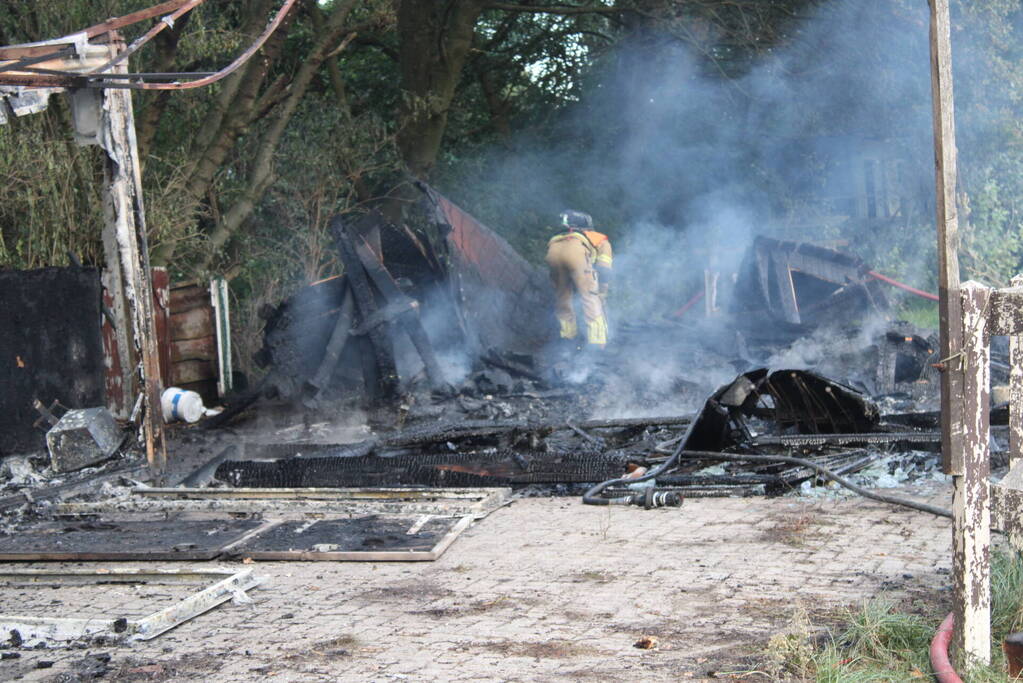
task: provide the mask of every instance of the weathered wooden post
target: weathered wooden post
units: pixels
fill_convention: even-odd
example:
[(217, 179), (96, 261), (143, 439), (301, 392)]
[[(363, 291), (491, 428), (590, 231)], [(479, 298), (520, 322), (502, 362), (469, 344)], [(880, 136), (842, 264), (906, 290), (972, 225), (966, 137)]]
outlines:
[(953, 644), (959, 663), (990, 663), (990, 539), (991, 517), (989, 484), (990, 468), (989, 438), (990, 382), (990, 330), (987, 317), (993, 290), (971, 281), (963, 284), (961, 290), (962, 317), (960, 323), (963, 345), (961, 358), (957, 360), (954, 371), (964, 377), (962, 399), (952, 401), (961, 405), (964, 419), (962, 473), (954, 476), (953, 511), (953, 572), (955, 584), (955, 632)]
[[(106, 219), (103, 243), (116, 246), (120, 257), (121, 283), (132, 314), (134, 337), (141, 361), (142, 428), (150, 471), (155, 480), (161, 477), (166, 464), (166, 455), (160, 399), (162, 391), (153, 307), (151, 276), (140, 170), (130, 89), (108, 88), (102, 91), (102, 112), (98, 141), (106, 156), (104, 163), (104, 208)], [(127, 73), (126, 61), (114, 66), (114, 73)], [(112, 44), (112, 53), (116, 55), (124, 45), (118, 41)]]
[(949, 0), (931, 0), (931, 45), (933, 120), (936, 170), (936, 202), (939, 273), (939, 306), (941, 349), (944, 367), (941, 384), (943, 465), (946, 473), (956, 475), (963, 474), (962, 449), (962, 409), (954, 398), (961, 395), (963, 378), (955, 362), (962, 347), (959, 323), (962, 315), (959, 297), (958, 226), (956, 199), (956, 176), (957, 172), (949, 14)]
[(989, 657), (989, 644), (979, 644), (980, 633), (972, 624), (973, 619), (966, 606), (976, 602), (963, 593), (975, 578), (968, 564), (979, 557), (974, 552), (977, 539), (972, 536), (976, 520), (968, 520), (965, 507), (974, 503), (978, 492), (970, 488), (977, 472), (967, 473), (964, 445), (964, 397), (962, 320), (963, 314), (959, 293), (958, 245), (958, 222), (956, 202), (956, 153), (950, 29), (949, 0), (929, 0), (931, 14), (930, 31), (933, 119), (936, 173), (936, 200), (940, 341), (942, 361), (941, 386), (942, 446), (944, 472), (953, 476), (955, 521), (953, 530), (955, 605), (955, 631), (952, 646), (961, 658), (965, 652), (986, 662)]
[[(988, 663), (990, 659), (990, 529), (995, 528), (1005, 532), (1014, 548), (1023, 549), (1023, 440), (1023, 325), (1023, 277), (1017, 275), (1008, 289), (992, 289), (973, 282), (963, 284), (961, 290), (963, 351), (959, 360), (964, 378), (961, 400), (964, 422), (963, 474), (955, 477), (954, 510), (954, 550), (955, 612), (960, 664)], [(990, 338), (1008, 334), (1010, 341), (1010, 469), (1000, 482), (993, 484), (989, 481), (990, 397)]]

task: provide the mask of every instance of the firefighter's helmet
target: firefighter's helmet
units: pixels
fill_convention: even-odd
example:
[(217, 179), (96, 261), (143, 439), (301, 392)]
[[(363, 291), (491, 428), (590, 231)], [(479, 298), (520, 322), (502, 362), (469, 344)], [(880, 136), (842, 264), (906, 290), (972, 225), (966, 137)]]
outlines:
[(560, 215), (561, 224), (563, 227), (589, 230), (593, 228), (593, 222), (592, 217), (588, 214), (580, 211), (572, 210), (565, 210)]

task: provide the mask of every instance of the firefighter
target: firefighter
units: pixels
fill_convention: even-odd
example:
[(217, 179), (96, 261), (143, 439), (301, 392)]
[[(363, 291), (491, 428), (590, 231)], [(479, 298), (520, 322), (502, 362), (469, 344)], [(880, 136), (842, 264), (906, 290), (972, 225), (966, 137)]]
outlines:
[(608, 332), (605, 304), (612, 271), (612, 251), (608, 236), (594, 230), (591, 215), (579, 211), (567, 210), (559, 214), (562, 231), (549, 240), (546, 259), (556, 292), (555, 313), (559, 323), (561, 340), (576, 340), (579, 335), (573, 299), (579, 297), (586, 326), (585, 332), (588, 348), (602, 349), (606, 345)]

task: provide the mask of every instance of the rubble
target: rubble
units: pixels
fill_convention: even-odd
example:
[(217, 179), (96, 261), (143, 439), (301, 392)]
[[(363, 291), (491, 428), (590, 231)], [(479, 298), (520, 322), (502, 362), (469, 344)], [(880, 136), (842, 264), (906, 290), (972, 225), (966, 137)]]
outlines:
[(754, 241), (741, 269), (735, 291), (734, 305), (737, 309), (760, 314), (795, 326), (816, 325), (864, 313), (885, 313), (890, 309), (884, 289), (863, 261), (847, 253), (813, 244), (776, 240), (760, 235)]
[(5, 486), (22, 486), (40, 484), (45, 478), (38, 474), (28, 456), (9, 456), (4, 458), (0, 467), (0, 475), (5, 481)]
[[(644, 485), (674, 451), (798, 455), (842, 475), (858, 471), (891, 449), (934, 448), (938, 440), (933, 422), (882, 418), (878, 395), (888, 406), (909, 405), (933, 388), (934, 340), (901, 323), (861, 329), (836, 328), (828, 310), (847, 310), (853, 301), (864, 316), (888, 310), (868, 265), (832, 249), (758, 238), (735, 285), (733, 314), (679, 325), (668, 321), (620, 324), (615, 342), (597, 363), (582, 364), (567, 377), (554, 373), (545, 343), (552, 331), (538, 315), (509, 316), (499, 298), (546, 308), (544, 278), (499, 237), (427, 185), (422, 185), (423, 201), (410, 225), (395, 225), (373, 211), (357, 219), (334, 219), (330, 228), (345, 273), (310, 285), (267, 312), (263, 347), (256, 358), (269, 372), (255, 389), (234, 399), (224, 413), (199, 423), (209, 436), (185, 431), (200, 442), (217, 439), (215, 428), (234, 420), (239, 449), (218, 448), (182, 482), (189, 486), (288, 488), (374, 486), (575, 486), (646, 471), (633, 485)], [(777, 495), (819, 479), (816, 468), (789, 464), (729, 463), (686, 458), (656, 476), (656, 487), (687, 495)], [(332, 438), (330, 427), (340, 410), (367, 409), (368, 435), (359, 441)], [(245, 433), (273, 415), (288, 427), (247, 437)], [(629, 413), (655, 414), (662, 407), (671, 417), (620, 419)], [(791, 282), (796, 299), (778, 298), (784, 282)], [(792, 369), (768, 370), (784, 357), (793, 361)], [(610, 419), (578, 419), (589, 415), (608, 415)]]
[[(904, 324), (883, 324), (867, 330), (835, 327), (826, 314), (829, 306), (858, 301), (863, 313), (884, 309), (863, 267), (799, 245), (757, 243), (771, 259), (765, 286), (777, 288), (778, 263), (801, 264), (827, 285), (801, 285), (795, 309), (766, 304), (761, 317), (741, 310), (713, 319), (622, 324), (603, 356), (556, 374), (546, 342), (552, 331), (535, 313), (512, 319), (501, 307), (526, 300), (546, 310), (544, 279), (497, 236), (431, 189), (424, 186), (423, 227), (396, 226), (377, 214), (332, 222), (332, 235), (345, 272), (305, 288), (265, 313), (267, 323), (258, 359), (268, 372), (258, 386), (234, 398), (222, 415), (168, 427), (178, 451), (192, 451), (192, 463), (175, 471), (179, 488), (145, 487), (133, 482), (142, 466), (110, 461), (97, 470), (60, 474), (68, 463), (55, 463), (38, 477), (62, 475), (37, 488), (23, 475), (18, 493), (0, 500), (0, 510), (11, 511), (0, 535), (0, 559), (7, 561), (434, 561), (466, 530), (512, 496), (591, 494), (597, 481), (601, 499), (653, 509), (707, 496), (775, 496), (816, 489), (827, 480), (875, 468), (877, 481), (909, 475), (884, 457), (892, 452), (925, 461), (938, 442), (936, 413), (912, 412), (930, 405), (917, 399), (933, 391), (934, 340)], [(863, 281), (831, 287), (856, 272)], [(347, 427), (338, 416), (351, 412)]]
[[(749, 371), (715, 391), (695, 418), (685, 416), (539, 423), (518, 419), (462, 420), (427, 428), (405, 428), (394, 435), (342, 446), (325, 444), (263, 445), (244, 460), (227, 459), (216, 468), (216, 478), (235, 487), (297, 487), (399, 485), (456, 486), (571, 484), (613, 479), (637, 468), (651, 469), (664, 460), (670, 446), (680, 444), (683, 452), (782, 453), (792, 450), (839, 475), (855, 472), (876, 461), (887, 448), (905, 448), (938, 442), (938, 434), (885, 423), (876, 404), (857, 391), (805, 370)], [(684, 459), (673, 469), (657, 474), (657, 488), (667, 487), (688, 496), (779, 494), (817, 478), (816, 470), (804, 466), (731, 463), (714, 471), (705, 471), (714, 464), (696, 457)], [(466, 407), (464, 395), (458, 403)]]
[[(375, 404), (395, 401), (399, 392), (419, 383), (429, 390), (450, 391), (451, 381), (463, 381), (454, 368), (484, 363), (491, 369), (473, 379), (482, 394), (526, 390), (545, 381), (527, 354), (514, 355), (515, 350), (536, 351), (549, 339), (550, 331), (538, 316), (524, 312), (549, 309), (547, 286), (536, 268), (524, 261), (504, 240), (424, 184), (424, 198), (419, 217), (425, 225), (416, 231), (392, 224), (378, 213), (370, 213), (356, 220), (335, 219), (330, 226), (335, 246), (345, 268), (344, 275), (315, 283), (268, 311), (263, 346), (255, 360), (270, 372), (261, 389), (240, 402), (250, 403), (262, 395), (293, 401), (312, 409), (320, 399), (354, 395)], [(233, 406), (216, 424), (229, 420), (238, 410)]]
[(113, 456), (121, 446), (126, 436), (109, 412), (104, 407), (70, 410), (45, 434), (51, 460), (52, 471), (60, 473), (77, 470), (99, 463)]
[(220, 569), (151, 571), (119, 568), (91, 570), (8, 570), (0, 573), (0, 584), (9, 587), (30, 587), (54, 589), (85, 585), (104, 586), (112, 584), (175, 584), (216, 579), (220, 580), (172, 605), (139, 618), (126, 618), (122, 616), (62, 617), (0, 614), (0, 633), (9, 634), (10, 643), (18, 647), (41, 648), (74, 645), (87, 646), (91, 643), (108, 644), (136, 640), (149, 640), (230, 600), (248, 600), (244, 593), (266, 582), (266, 577), (255, 576), (250, 568), (238, 571)]

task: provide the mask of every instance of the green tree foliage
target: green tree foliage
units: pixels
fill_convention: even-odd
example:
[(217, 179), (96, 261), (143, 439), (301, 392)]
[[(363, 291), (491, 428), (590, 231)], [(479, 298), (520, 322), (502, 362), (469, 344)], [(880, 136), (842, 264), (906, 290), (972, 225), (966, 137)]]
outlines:
[[(282, 296), (296, 286), (338, 271), (323, 229), (330, 215), (401, 203), (406, 170), (422, 173), (536, 261), (541, 258), (552, 217), (567, 206), (587, 209), (626, 251), (640, 242), (635, 226), (651, 224), (668, 230), (655, 243), (699, 256), (710, 238), (736, 246), (735, 231), (768, 232), (785, 238), (847, 240), (868, 261), (921, 287), (933, 287), (933, 203), (926, 3), (840, 0), (728, 1), (608, 0), (418, 3), (407, 0), (302, 0), (282, 30), (238, 75), (199, 91), (135, 94), (152, 252), (183, 279), (213, 271), (229, 274), (248, 311)], [(955, 3), (954, 33), (964, 218), (964, 274), (998, 284), (1022, 268), (1023, 242), (1018, 204), (1023, 188), (1023, 140), (1018, 123), (1023, 74), (1020, 0)], [(101, 262), (98, 155), (70, 142), (68, 108), (58, 96), (47, 112), (0, 127), (0, 156), (6, 181), (0, 191), (0, 266), (24, 268), (64, 263), (69, 249), (91, 263)], [(132, 59), (133, 70), (212, 71), (228, 63), (261, 31), (278, 0), (220, 0), (206, 3)], [(47, 39), (150, 5), (150, 0), (44, 0), (0, 5), (0, 44)], [(860, 154), (871, 143), (899, 161), (900, 200), (889, 217), (865, 219), (835, 209), (844, 183), (833, 140)], [(149, 27), (142, 23), (125, 31), (129, 41)], [(845, 79), (825, 92), (829, 73)], [(413, 40), (431, 28), (430, 40)]]

